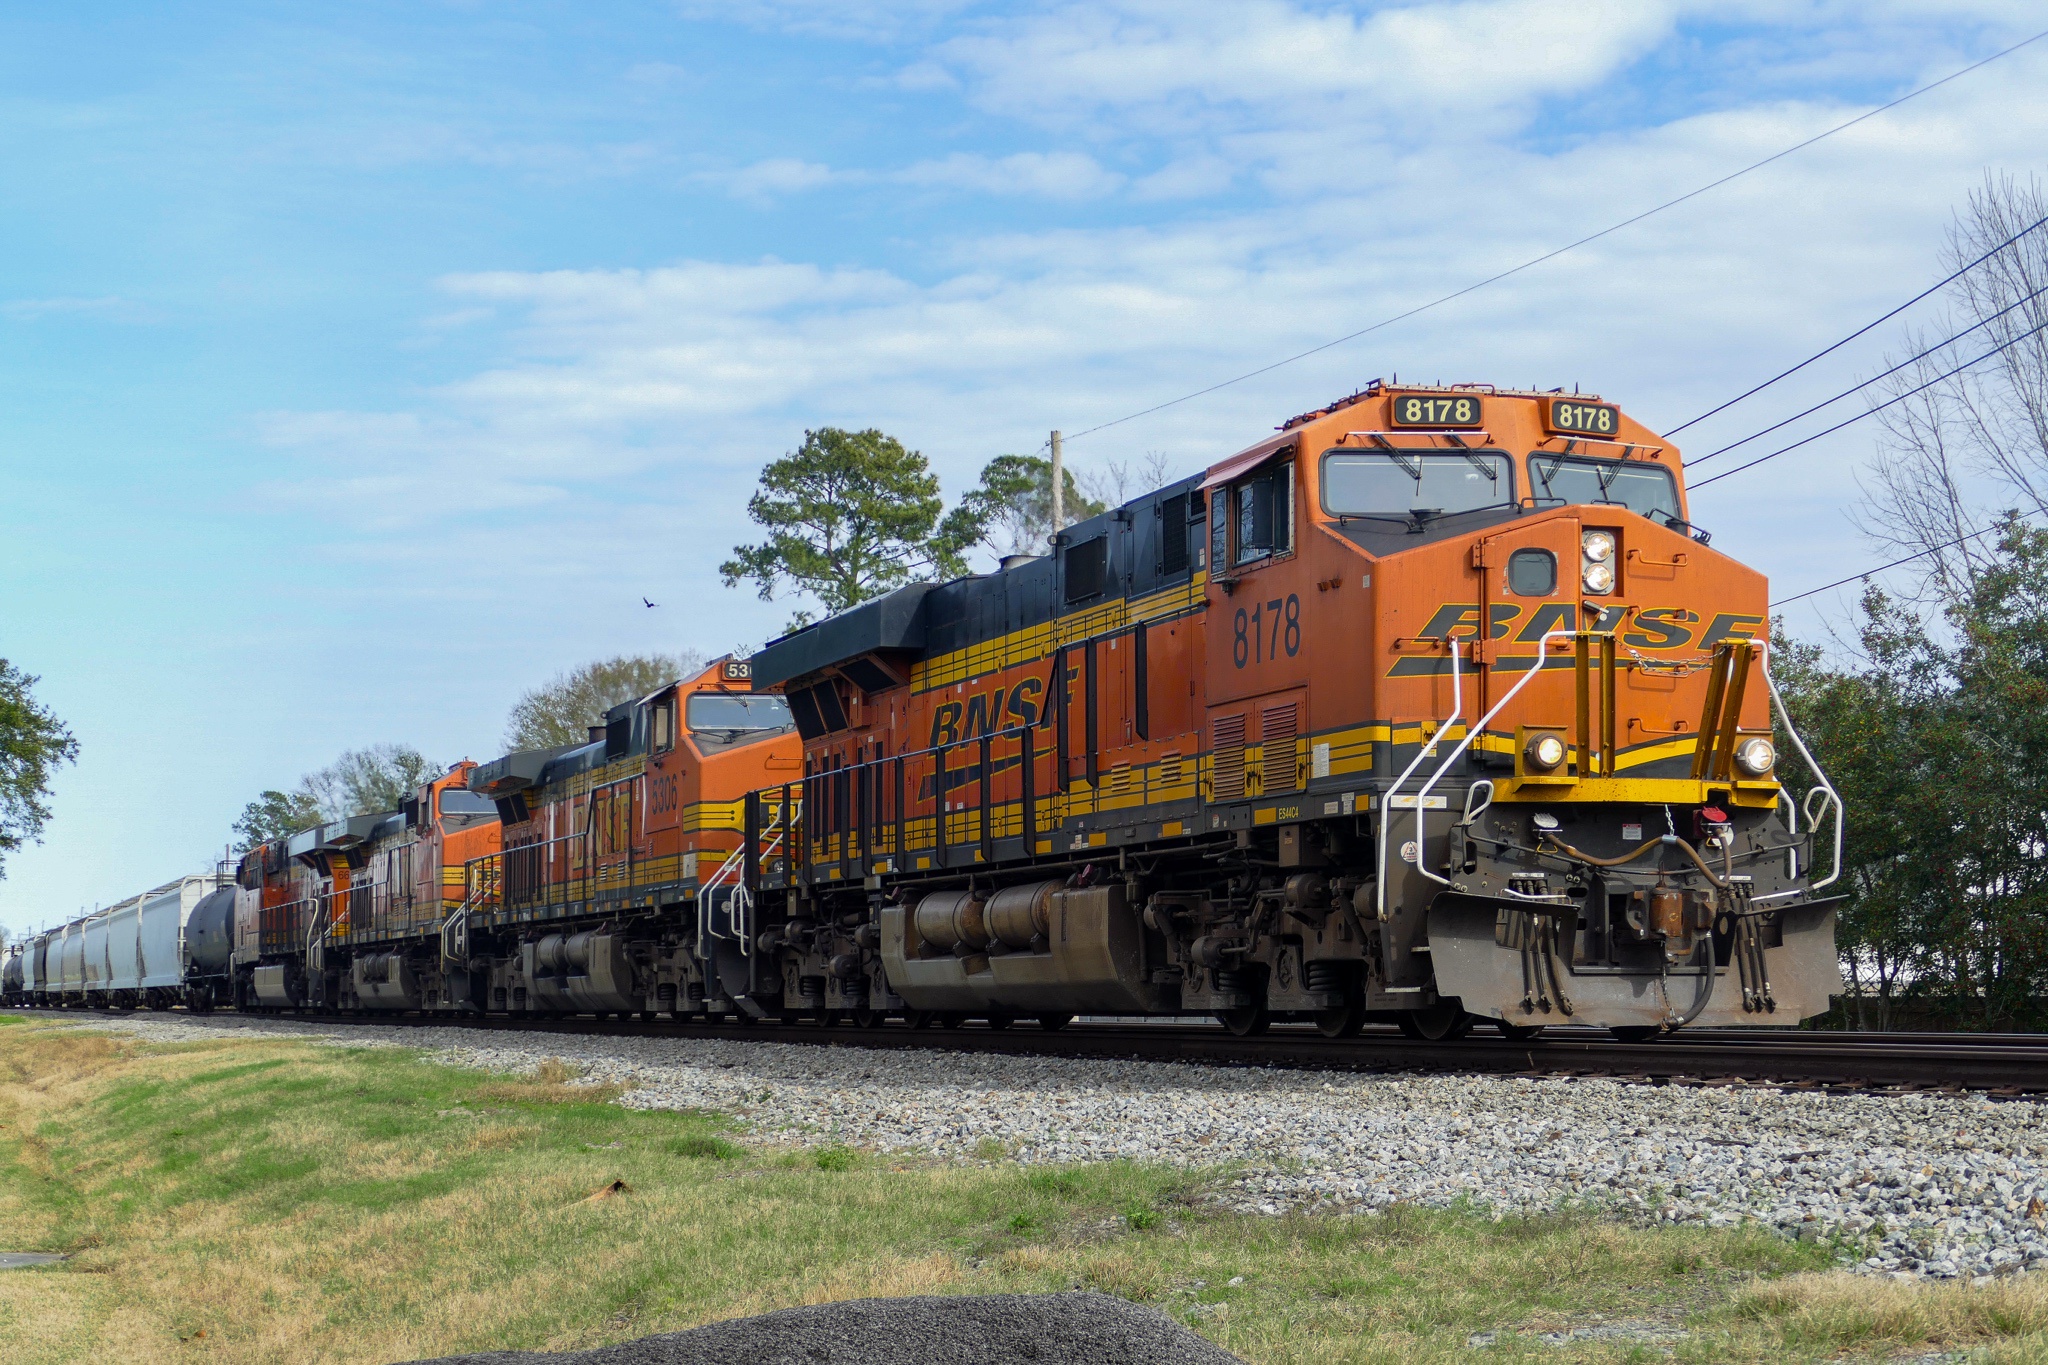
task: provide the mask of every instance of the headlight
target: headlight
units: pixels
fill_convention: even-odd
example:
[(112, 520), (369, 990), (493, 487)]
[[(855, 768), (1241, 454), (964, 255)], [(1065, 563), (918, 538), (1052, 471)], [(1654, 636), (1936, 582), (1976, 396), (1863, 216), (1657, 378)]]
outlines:
[(1611, 559), (1615, 550), (1615, 541), (1610, 533), (1603, 531), (1592, 531), (1584, 534), (1582, 538), (1582, 547), (1585, 560), (1594, 563), (1603, 563)]
[(1562, 740), (1555, 734), (1540, 734), (1530, 738), (1524, 749), (1524, 760), (1529, 767), (1547, 771), (1556, 769), (1563, 763), (1566, 756), (1566, 748)]
[(1612, 566), (1605, 563), (1589, 563), (1584, 568), (1582, 579), (1585, 588), (1589, 593), (1602, 594), (1610, 592), (1613, 588), (1615, 579)]
[(1762, 737), (1753, 737), (1739, 743), (1734, 752), (1735, 762), (1744, 772), (1752, 776), (1760, 777), (1770, 772), (1775, 765), (1775, 749), (1770, 740)]

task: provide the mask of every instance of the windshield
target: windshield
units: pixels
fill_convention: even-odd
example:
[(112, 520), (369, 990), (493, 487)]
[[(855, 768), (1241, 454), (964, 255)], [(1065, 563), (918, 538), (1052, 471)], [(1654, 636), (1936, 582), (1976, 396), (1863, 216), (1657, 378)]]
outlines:
[(1675, 481), (1669, 469), (1642, 461), (1601, 460), (1537, 453), (1530, 455), (1529, 466), (1537, 497), (1569, 504), (1619, 504), (1636, 513), (1662, 521), (1676, 520), (1679, 515)]
[(1448, 452), (1433, 450), (1372, 452), (1330, 451), (1323, 457), (1322, 497), (1325, 510), (1333, 515), (1386, 516), (1405, 521), (1414, 513), (1450, 514), (1514, 502), (1513, 467), (1505, 454), (1494, 452)]
[(472, 815), (496, 815), (496, 803), (490, 799), (464, 788), (444, 788), (440, 795), (440, 811), (443, 816)]
[(781, 694), (745, 695), (714, 693), (697, 693), (687, 698), (686, 725), (693, 734), (714, 734), (727, 739), (762, 732), (778, 732), (792, 728), (793, 722), (787, 701)]

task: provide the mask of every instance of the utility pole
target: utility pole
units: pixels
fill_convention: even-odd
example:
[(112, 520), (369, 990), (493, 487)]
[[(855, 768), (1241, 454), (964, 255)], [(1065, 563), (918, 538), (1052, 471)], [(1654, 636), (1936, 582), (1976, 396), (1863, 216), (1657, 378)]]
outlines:
[(1051, 461), (1051, 519), (1053, 536), (1057, 537), (1064, 527), (1064, 491), (1062, 437), (1061, 431), (1053, 430), (1050, 439)]

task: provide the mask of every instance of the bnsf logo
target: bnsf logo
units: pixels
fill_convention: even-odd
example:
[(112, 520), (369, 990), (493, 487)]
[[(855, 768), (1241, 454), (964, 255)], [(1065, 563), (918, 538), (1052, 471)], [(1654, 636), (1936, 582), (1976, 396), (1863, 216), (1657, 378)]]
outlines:
[[(1620, 629), (1619, 643), (1640, 650), (1670, 651), (1692, 646), (1705, 651), (1724, 640), (1751, 638), (1765, 619), (1760, 614), (1717, 613), (1702, 630), (1695, 631), (1703, 619), (1700, 614), (1683, 607), (1649, 608), (1630, 614), (1625, 607), (1614, 606), (1603, 609), (1590, 628), (1597, 631)], [(1493, 603), (1487, 609), (1488, 640), (1514, 639), (1512, 643), (1534, 645), (1550, 631), (1576, 628), (1580, 610), (1574, 603), (1540, 603), (1516, 629), (1527, 608), (1513, 603)], [(1478, 633), (1481, 607), (1475, 603), (1448, 603), (1441, 605), (1418, 633), (1418, 638), (1443, 639), (1453, 635), (1469, 640)]]

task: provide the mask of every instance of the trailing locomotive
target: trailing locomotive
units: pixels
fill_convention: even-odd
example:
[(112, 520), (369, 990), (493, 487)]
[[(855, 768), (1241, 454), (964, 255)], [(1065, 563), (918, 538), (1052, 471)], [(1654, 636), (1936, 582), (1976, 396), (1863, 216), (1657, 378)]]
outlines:
[[(1210, 470), (1063, 531), (1048, 554), (948, 585), (915, 584), (771, 644), (752, 661), (755, 685), (784, 688), (804, 739), (804, 778), (749, 800), (749, 854), (737, 917), (755, 961), (749, 994), (807, 1008), (1059, 1023), (1076, 1013), (1212, 1013), (1243, 1034), (1277, 1017), (1308, 1018), (1332, 1036), (1387, 1018), (1418, 1037), (1446, 1038), (1485, 1018), (1513, 1037), (1567, 1019), (1641, 1037), (1689, 1024), (1787, 1024), (1825, 1010), (1839, 980), (1828, 886), (1839, 871), (1840, 805), (1824, 780), (1798, 804), (1777, 781), (1763, 577), (1715, 551), (1687, 516), (1678, 450), (1598, 398), (1552, 393), (1374, 387), (1309, 415)], [(1813, 830), (1825, 819), (1834, 836), (1826, 875), (1813, 876)]]
[[(185, 1001), (194, 1007), (758, 1018), (1061, 1025), (1077, 1014), (1214, 1015), (1240, 1034), (1293, 1018), (1340, 1037), (1375, 1019), (1439, 1040), (1486, 1021), (1511, 1038), (1570, 1021), (1642, 1038), (1691, 1024), (1785, 1025), (1824, 1011), (1839, 982), (1829, 886), (1839, 875), (1842, 809), (1824, 778), (1798, 798), (1781, 784), (1768, 668), (1765, 583), (1689, 523), (1679, 451), (1606, 402), (1575, 394), (1376, 386), (1315, 412), (1209, 470), (1062, 531), (1044, 556), (1011, 557), (993, 574), (910, 586), (614, 708), (585, 744), (458, 765), (393, 811), (334, 822), (252, 850), (187, 916)], [(115, 979), (105, 913), (35, 938), (0, 987), (32, 1003), (168, 1003), (153, 978)]]

